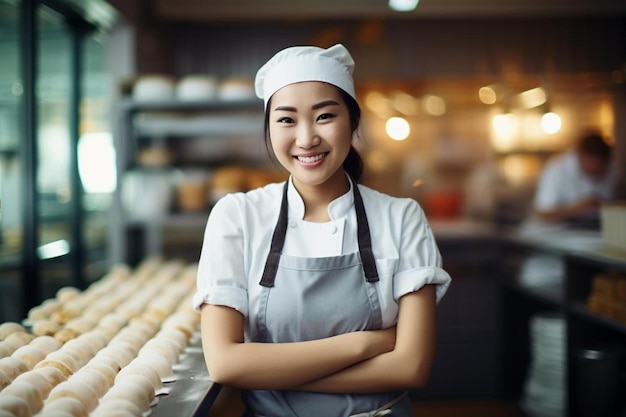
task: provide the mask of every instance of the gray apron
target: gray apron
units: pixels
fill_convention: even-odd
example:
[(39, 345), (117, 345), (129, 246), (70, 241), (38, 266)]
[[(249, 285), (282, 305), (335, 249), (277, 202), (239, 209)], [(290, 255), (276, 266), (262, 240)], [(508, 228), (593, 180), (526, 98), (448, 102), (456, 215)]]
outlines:
[[(377, 290), (378, 275), (375, 260), (372, 252), (369, 228), (361, 196), (357, 184), (353, 180), (354, 204), (357, 218), (359, 251), (345, 255), (319, 258), (307, 258), (282, 255), (288, 220), (287, 181), (284, 190), (280, 214), (273, 236), (270, 250), (260, 284), (263, 288), (261, 295), (261, 306), (257, 318), (259, 331), (253, 342), (280, 343), (314, 340), (349, 332), (381, 329), (382, 319)], [(245, 416), (266, 417), (376, 417), (390, 415), (397, 417), (413, 416), (410, 401), (405, 391), (398, 391), (368, 394), (333, 394), (292, 391), (243, 390), (242, 396), (247, 408)]]

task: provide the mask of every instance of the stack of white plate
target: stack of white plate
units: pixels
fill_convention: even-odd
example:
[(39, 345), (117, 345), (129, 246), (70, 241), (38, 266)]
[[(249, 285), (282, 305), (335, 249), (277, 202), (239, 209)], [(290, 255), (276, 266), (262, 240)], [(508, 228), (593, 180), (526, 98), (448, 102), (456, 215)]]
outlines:
[(536, 417), (559, 417), (563, 416), (567, 399), (566, 392), (567, 375), (566, 370), (566, 326), (562, 315), (546, 313), (537, 315), (532, 318), (530, 323), (531, 351), (531, 362), (524, 390), (523, 407), (529, 415)]

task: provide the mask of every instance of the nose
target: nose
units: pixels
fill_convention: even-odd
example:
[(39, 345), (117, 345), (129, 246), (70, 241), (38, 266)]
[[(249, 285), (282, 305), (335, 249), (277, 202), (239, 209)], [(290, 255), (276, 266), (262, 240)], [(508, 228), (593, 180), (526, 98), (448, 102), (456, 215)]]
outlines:
[(321, 138), (313, 125), (306, 123), (301, 123), (298, 127), (296, 134), (296, 140), (295, 142), (297, 146), (303, 149), (310, 149), (320, 144)]

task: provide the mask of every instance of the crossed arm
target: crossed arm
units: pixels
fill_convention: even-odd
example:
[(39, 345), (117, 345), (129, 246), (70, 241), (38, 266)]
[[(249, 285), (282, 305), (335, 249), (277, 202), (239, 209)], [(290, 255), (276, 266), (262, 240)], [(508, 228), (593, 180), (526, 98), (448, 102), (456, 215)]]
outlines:
[(285, 389), (324, 392), (377, 392), (396, 389), (423, 386), (429, 378), (435, 351), (435, 285), (427, 285), (418, 291), (403, 296), (400, 300), (397, 327), (385, 330), (355, 332), (312, 341), (288, 343), (244, 343), (243, 337), (244, 319), (240, 313), (229, 307), (213, 305), (204, 305), (201, 312), (201, 331), (205, 359), (212, 379), (217, 383), (245, 389)]

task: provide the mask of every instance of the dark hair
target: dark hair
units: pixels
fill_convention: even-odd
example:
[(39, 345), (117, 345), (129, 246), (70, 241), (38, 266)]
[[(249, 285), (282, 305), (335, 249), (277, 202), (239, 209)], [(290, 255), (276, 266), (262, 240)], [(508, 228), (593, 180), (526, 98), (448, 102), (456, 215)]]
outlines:
[[(343, 168), (351, 176), (354, 181), (358, 182), (362, 175), (364, 167), (363, 161), (357, 150), (351, 145), (349, 152), (343, 163)], [(349, 113), (351, 132), (352, 136), (356, 133), (360, 123), (361, 115), (361, 109), (357, 102), (350, 94), (346, 93), (343, 89), (336, 87), (340, 93), (343, 100), (348, 109)], [(264, 121), (264, 131), (265, 143), (268, 153), (273, 160), (277, 160), (271, 148), (271, 143), (269, 129), (269, 110), (271, 103), (271, 97), (267, 103)]]
[(602, 135), (598, 133), (592, 132), (591, 133), (587, 133), (582, 136), (579, 141), (577, 147), (578, 152), (583, 154), (592, 156), (600, 158), (609, 159), (611, 154), (611, 148), (604, 139)]

